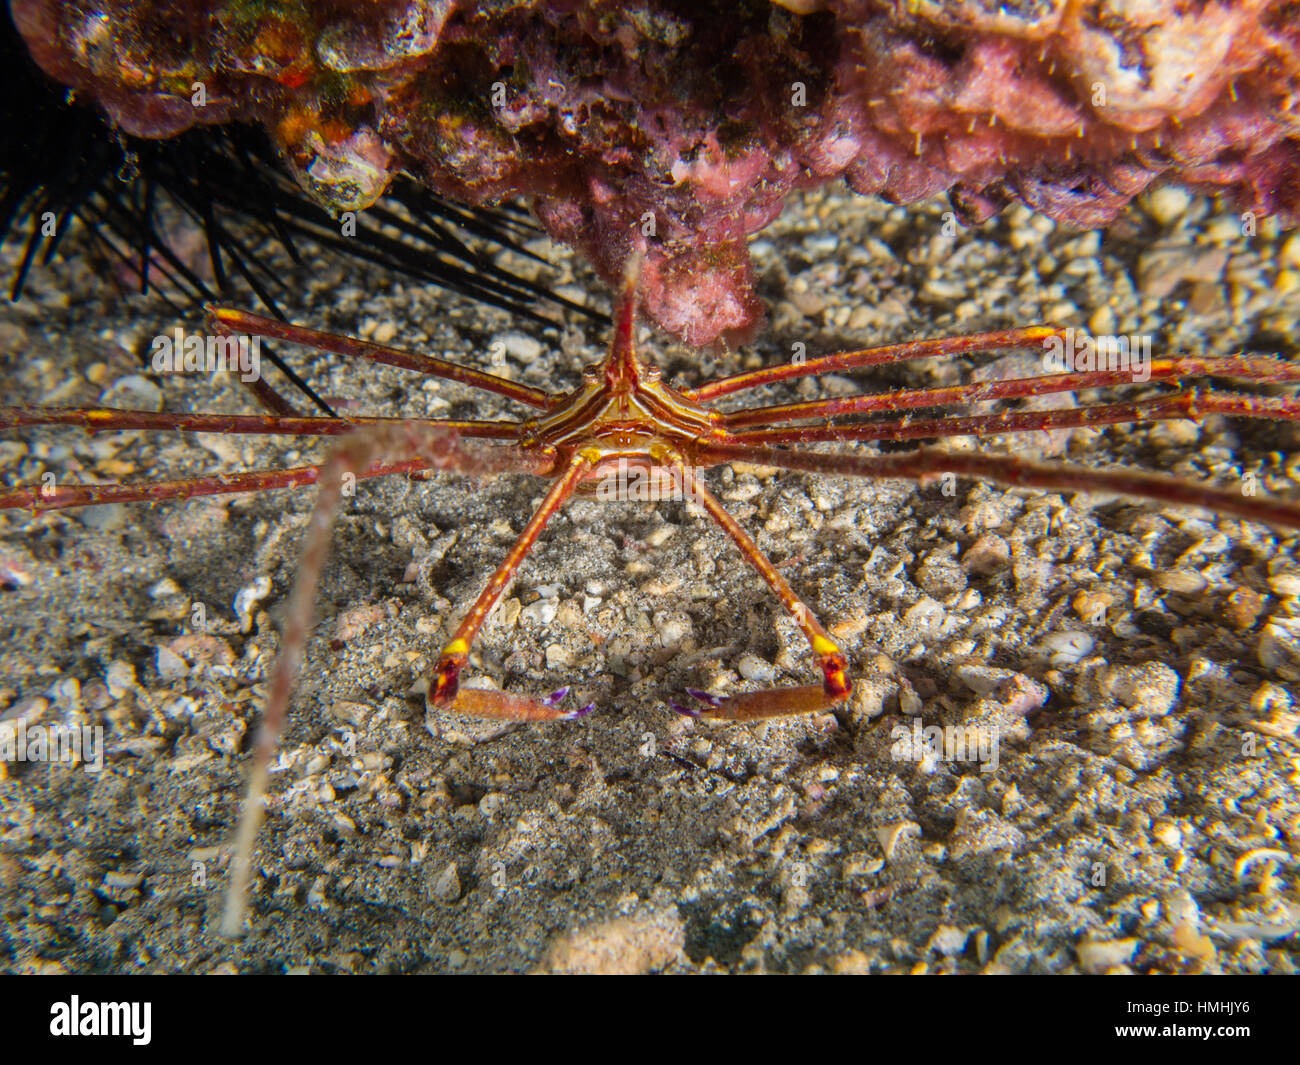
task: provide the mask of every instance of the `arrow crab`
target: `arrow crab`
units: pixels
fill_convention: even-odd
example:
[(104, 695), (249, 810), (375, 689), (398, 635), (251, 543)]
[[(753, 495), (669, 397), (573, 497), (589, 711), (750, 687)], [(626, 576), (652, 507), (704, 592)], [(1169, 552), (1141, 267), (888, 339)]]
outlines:
[(921, 447), (906, 451), (816, 450), (808, 445), (918, 441), (1228, 415), (1290, 421), (1300, 420), (1300, 399), (1215, 387), (1181, 387), (1183, 381), (1235, 380), (1257, 386), (1300, 382), (1300, 368), (1280, 359), (1252, 356), (1156, 358), (1143, 377), (1180, 387), (1130, 399), (1051, 410), (1010, 409), (988, 414), (912, 413), (1134, 384), (1130, 367), (1068, 369), (1022, 377), (722, 410), (716, 401), (787, 381), (995, 350), (1046, 353), (1067, 338), (1062, 328), (1038, 326), (893, 344), (769, 366), (681, 388), (671, 386), (637, 351), (638, 259), (632, 257), (618, 298), (608, 353), (571, 391), (549, 392), (444, 360), (297, 326), (226, 307), (210, 307), (210, 327), (217, 336), (255, 335), (298, 343), (336, 356), (399, 367), (494, 394), (530, 410), (517, 421), (304, 416), (285, 410), (256, 415), (219, 415), (80, 408), (0, 407), (0, 428), (63, 424), (91, 430), (139, 430), (340, 437), (321, 464), (138, 484), (44, 484), (0, 490), (0, 507), (42, 511), (104, 503), (166, 500), (314, 485), (318, 492), (273, 669), (238, 836), (223, 931), (235, 935), (243, 923), (251, 857), (262, 814), (268, 774), (304, 655), (317, 587), (342, 501), (355, 480), (386, 475), (529, 473), (551, 482), (545, 496), (429, 670), (428, 706), (474, 717), (535, 721), (579, 718), (593, 706), (566, 707), (567, 688), (546, 696), (489, 690), (461, 684), (473, 642), (551, 518), (580, 491), (622, 498), (632, 480), (678, 494), (704, 510), (776, 595), (806, 638), (820, 675), (816, 683), (724, 696), (688, 689), (689, 704), (674, 708), (693, 718), (747, 721), (827, 710), (845, 702), (854, 685), (843, 649), (750, 535), (701, 480), (700, 470), (735, 462), (831, 476), (925, 481), (950, 476), (980, 478), (1017, 488), (1117, 495), (1206, 509), (1288, 529), (1300, 529), (1300, 503), (1133, 469), (1102, 469), (1039, 462), (1015, 455)]

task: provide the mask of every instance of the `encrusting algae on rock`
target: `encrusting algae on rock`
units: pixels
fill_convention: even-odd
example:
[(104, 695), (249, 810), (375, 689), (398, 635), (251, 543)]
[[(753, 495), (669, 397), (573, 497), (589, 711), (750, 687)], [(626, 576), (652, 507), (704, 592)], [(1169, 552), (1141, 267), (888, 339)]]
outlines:
[(1090, 228), (1104, 225), (1158, 178), (1231, 193), (1242, 210), (1295, 216), (1300, 185), (1300, 29), (1284, 0), (1188, 3), (1178, 0), (961, 0), (795, 0), (730, 3), (465, 3), (461, 0), (383, 0), (356, 6), (310, 0), (110, 0), (94, 5), (12, 0), (14, 19), (38, 62), (58, 80), (93, 98), (129, 133), (165, 138), (193, 125), (241, 119), (262, 124), (315, 197), (341, 211), (373, 204), (396, 173), (406, 169), (442, 195), (476, 205), (524, 195), (552, 237), (578, 248), (612, 284), (633, 247), (644, 243), (646, 312), (663, 327), (693, 345), (751, 334), (762, 314), (745, 240), (778, 216), (790, 192), (844, 176), (856, 191), (908, 204), (947, 190), (960, 217), (980, 221), (1016, 199), (1057, 220)]

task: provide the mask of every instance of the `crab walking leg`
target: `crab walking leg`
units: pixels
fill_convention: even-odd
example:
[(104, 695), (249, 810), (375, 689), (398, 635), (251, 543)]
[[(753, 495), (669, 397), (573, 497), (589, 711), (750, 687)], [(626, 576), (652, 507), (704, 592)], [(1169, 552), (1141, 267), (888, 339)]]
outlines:
[(720, 699), (700, 693), (691, 692), (707, 707), (698, 714), (678, 708), (680, 712), (712, 719), (747, 720), (821, 711), (840, 703), (852, 692), (852, 684), (847, 675), (847, 659), (813, 614), (745, 530), (684, 464), (675, 461), (671, 467), (687, 498), (700, 504), (723, 529), (781, 600), (807, 637), (824, 677), (823, 684), (780, 689), (768, 689)]
[[(262, 377), (258, 376), (255, 380), (241, 381), (261, 406), (273, 415), (288, 416), (294, 416), (300, 414), (297, 408), (282, 396)], [(309, 390), (310, 397), (315, 401), (316, 397), (315, 392)], [(290, 370), (291, 377), (297, 378)]]
[(1041, 348), (1049, 338), (1064, 336), (1065, 330), (1049, 326), (1032, 326), (963, 336), (928, 339), (834, 354), (800, 363), (793, 362), (764, 368), (718, 379), (682, 393), (694, 402), (707, 402), (739, 391), (804, 377), (940, 356), (949, 356), (990, 350)]
[(1131, 370), (1114, 370), (1067, 373), (964, 384), (923, 389), (906, 389), (831, 399), (744, 409), (723, 414), (723, 424), (729, 429), (846, 415), (954, 405), (994, 400), (1032, 397), (1084, 389), (1119, 386), (1188, 377), (1223, 376), (1268, 383), (1300, 383), (1300, 367), (1267, 357), (1232, 357), (1228, 358), (1183, 358), (1152, 361), (1146, 381), (1134, 382)]
[(1256, 497), (1244, 483), (1240, 490), (1224, 490), (1160, 474), (1124, 469), (1098, 469), (1032, 462), (1012, 455), (949, 452), (931, 448), (885, 455), (807, 452), (745, 445), (721, 444), (701, 448), (696, 460), (710, 464), (736, 461), (815, 473), (883, 479), (901, 478), (922, 481), (947, 473), (991, 480), (1008, 486), (1053, 491), (1108, 493), (1232, 514), (1251, 521), (1300, 530), (1300, 503)]
[(584, 477), (595, 465), (594, 458), (579, 451), (553, 485), (501, 565), (493, 575), (443, 650), (432, 672), (426, 700), (429, 707), (477, 717), (529, 720), (571, 719), (586, 713), (590, 708), (572, 712), (560, 710), (557, 706), (567, 692), (564, 688), (547, 699), (537, 700), (527, 696), (459, 687), (459, 675), (468, 660), (469, 648), (483, 624), (549, 520), (573, 493)]
[[(149, 483), (109, 484), (47, 484), (22, 486), (0, 492), (0, 510), (17, 508), (40, 512), (68, 508), (116, 503), (151, 502), (298, 487), (317, 483), (322, 466), (306, 466), (276, 470), (258, 470)], [(374, 464), (356, 474), (359, 479), (404, 473), (417, 474), (430, 470), (430, 464), (421, 458), (399, 462)]]
[(256, 740), (247, 795), (235, 839), (231, 879), (220, 927), (223, 936), (238, 936), (244, 919), (253, 848), (262, 819), (269, 764), (281, 734), (289, 700), (301, 665), (316, 592), (348, 473), (357, 476), (372, 466), (377, 455), (417, 454), (424, 467), (466, 473), (500, 472), (519, 468), (509, 462), (515, 449), (476, 446), (470, 451), (454, 434), (413, 423), (406, 426), (364, 429), (342, 440), (328, 461), (320, 468), (319, 492), (305, 536), (300, 565), (292, 588), (280, 650), (271, 673), (266, 706)]
[(1211, 413), (1278, 420), (1300, 420), (1300, 400), (1290, 397), (1274, 397), (1189, 391), (1147, 400), (1050, 410), (1011, 410), (988, 415), (942, 417), (934, 419), (902, 419), (824, 426), (750, 429), (730, 434), (730, 442), (758, 445), (823, 442), (899, 441), (963, 435), (989, 436), (1004, 433), (1138, 423), (1201, 417)]
[(548, 409), (556, 398), (549, 393), (513, 382), (505, 378), (435, 358), (306, 327), (293, 325), (238, 309), (208, 305), (209, 320), (215, 332), (228, 336), (245, 333), (285, 340), (335, 354), (416, 371), (500, 395), (539, 409)]
[(420, 419), (369, 416), (330, 418), (318, 416), (157, 412), (110, 408), (20, 407), (0, 405), (0, 429), (45, 425), (78, 426), (93, 432), (120, 430), (185, 431), (238, 435), (341, 436), (363, 427), (406, 424), (416, 422), (455, 433), (462, 438), (512, 440), (518, 437), (517, 423), (504, 421)]

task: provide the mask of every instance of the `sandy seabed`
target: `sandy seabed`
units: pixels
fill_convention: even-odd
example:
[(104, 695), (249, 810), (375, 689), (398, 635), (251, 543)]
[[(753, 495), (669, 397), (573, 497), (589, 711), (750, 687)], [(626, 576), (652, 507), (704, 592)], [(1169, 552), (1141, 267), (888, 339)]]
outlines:
[[(541, 498), (543, 483), (525, 476), (363, 483), (339, 524), (259, 846), (248, 935), (233, 944), (215, 934), (252, 737), (313, 491), (0, 517), (0, 715), (30, 725), (104, 726), (104, 769), (9, 762), (0, 785), (0, 968), (9, 971), (632, 971), (1295, 972), (1300, 936), (1297, 682), (1300, 678), (1300, 570), (1295, 537), (1204, 512), (957, 482), (955, 491), (722, 467), (707, 480), (848, 651), (859, 692), (844, 713), (749, 727), (691, 722), (669, 709), (687, 686), (721, 693), (812, 679), (804, 639), (718, 529), (686, 504), (573, 501), (553, 522), (479, 640), (470, 672), (506, 689), (545, 693), (567, 684), (597, 710), (583, 721), (505, 728), (426, 713), (414, 686)], [(949, 235), (940, 202), (906, 210), (829, 191), (798, 199), (754, 247), (770, 322), (754, 347), (695, 353), (648, 333), (644, 349), (679, 383), (762, 364), (894, 340), (1044, 321), (1151, 339), (1155, 353), (1294, 353), (1300, 243), (1266, 225), (1250, 236), (1227, 208), (1172, 192), (1156, 194), (1106, 235), (1064, 232), (1023, 210)], [(101, 264), (75, 257), (0, 316), (6, 402), (253, 411), (230, 377), (141, 378), (139, 352), (181, 323), (157, 301), (113, 295)], [(600, 330), (574, 316), (546, 328), (378, 273), (326, 263), (286, 271), (293, 320), (499, 370), (536, 387), (568, 388), (604, 348)], [(1091, 465), (1134, 464), (1232, 487), (1253, 475), (1259, 492), (1300, 497), (1292, 426), (1212, 420), (978, 443)], [(144, 479), (314, 461), (314, 442), (46, 429), (4, 434), (0, 474), (6, 481)], [(293, 348), (314, 386), (361, 414), (502, 418), (511, 404), (461, 387)], [(990, 356), (909, 365), (860, 378), (869, 387), (939, 384), (1035, 368)], [(987, 743), (981, 760), (899, 758), (914, 721)], [(610, 295), (564, 251), (543, 278), (604, 309)], [(861, 385), (840, 377), (764, 391), (765, 403), (855, 391)]]

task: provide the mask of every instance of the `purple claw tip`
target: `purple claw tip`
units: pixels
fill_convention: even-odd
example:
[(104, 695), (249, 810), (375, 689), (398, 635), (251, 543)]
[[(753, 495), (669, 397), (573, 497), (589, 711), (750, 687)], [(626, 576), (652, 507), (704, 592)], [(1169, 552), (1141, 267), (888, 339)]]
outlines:
[(591, 713), (596, 705), (592, 703), (573, 711), (566, 715), (566, 720), (577, 720)]
[(711, 707), (716, 708), (722, 705), (723, 699), (701, 690), (689, 688), (685, 689), (686, 693), (695, 699)]
[(570, 686), (566, 686), (559, 689), (540, 701), (547, 707), (552, 708), (559, 704), (567, 695), (570, 690)]
[(675, 702), (670, 702), (670, 707), (679, 714), (688, 718), (697, 719), (701, 717), (701, 713), (699, 710), (685, 707)]

